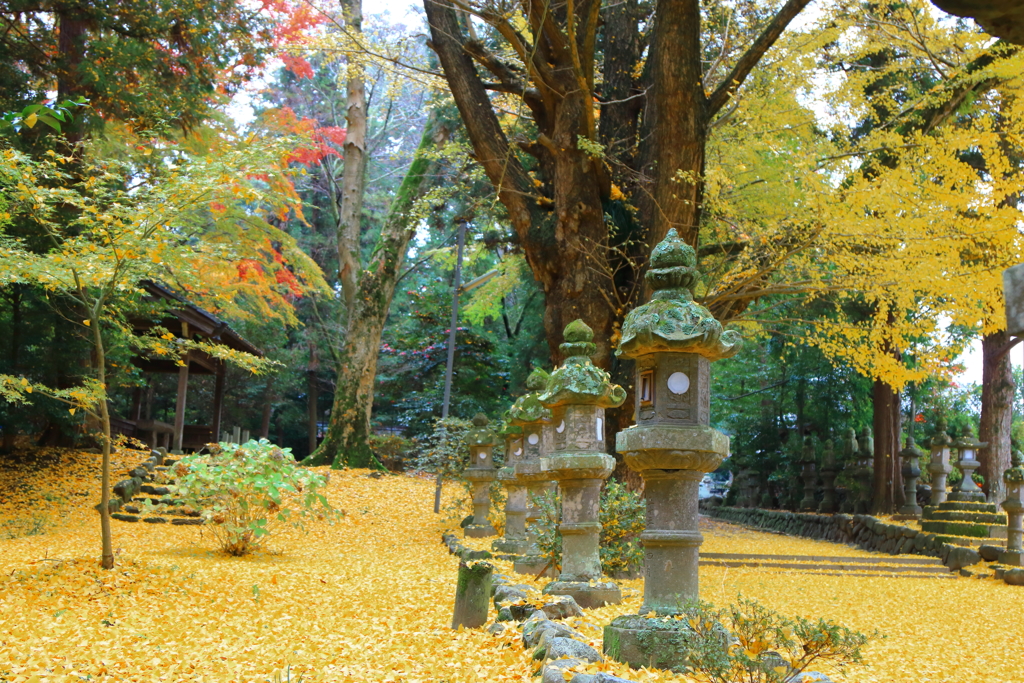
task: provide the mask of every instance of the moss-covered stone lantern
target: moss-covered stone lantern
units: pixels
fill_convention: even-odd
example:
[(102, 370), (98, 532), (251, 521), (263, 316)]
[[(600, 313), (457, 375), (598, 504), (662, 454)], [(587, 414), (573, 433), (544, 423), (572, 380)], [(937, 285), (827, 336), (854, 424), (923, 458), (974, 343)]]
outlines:
[(517, 478), (514, 467), (524, 456), (522, 427), (511, 423), (506, 411), (503, 429), (499, 432), (505, 443), (505, 466), (498, 470), (498, 478), (505, 488), (506, 492), (504, 537), (492, 542), (492, 550), (503, 555), (502, 559), (516, 559), (528, 551), (530, 545), (526, 537), (527, 495), (524, 483)]
[(872, 496), (872, 484), (874, 469), (873, 463), (874, 455), (874, 441), (870, 427), (864, 426), (857, 441), (859, 448), (855, 465), (852, 474), (858, 489), (855, 504), (855, 512), (859, 514), (869, 514)]
[[(855, 469), (859, 450), (855, 428), (848, 428), (842, 442), (842, 463), (840, 470), (851, 478)], [(857, 510), (857, 500), (858, 492), (852, 487), (847, 487), (844, 500), (840, 508), (842, 513), (855, 513)]]
[(526, 384), (528, 393), (519, 398), (507, 412), (508, 422), (522, 429), (521, 442), (523, 453), (516, 461), (513, 467), (517, 480), (524, 485), (526, 501), (526, 536), (528, 543), (521, 557), (514, 561), (514, 572), (535, 575), (544, 570), (548, 562), (540, 553), (532, 527), (542, 515), (536, 501), (554, 496), (555, 485), (549, 473), (541, 469), (541, 458), (550, 448), (551, 436), (546, 431), (546, 426), (550, 424), (551, 411), (542, 405), (538, 398), (547, 385), (550, 374), (540, 368), (535, 368), (528, 377)]
[(917, 486), (921, 473), (919, 462), (924, 453), (916, 444), (912, 434), (907, 437), (906, 447), (900, 453), (902, 460), (902, 468), (901, 472), (904, 480), (904, 490), (905, 502), (901, 507), (896, 517), (900, 519), (919, 519), (923, 511), (921, 507), (917, 502)]
[(817, 472), (815, 448), (813, 436), (809, 434), (804, 437), (801, 461), (804, 496), (800, 502), (800, 510), (810, 512), (817, 511), (817, 503), (815, 496), (818, 476)]
[(638, 615), (621, 616), (605, 629), (604, 648), (612, 658), (637, 666), (671, 667), (685, 663), (672, 658), (686, 658), (679, 648), (667, 648), (661, 661), (651, 662), (651, 644), (672, 642), (686, 623), (671, 619), (698, 597), (698, 558), (702, 537), (698, 529), (698, 487), (705, 472), (714, 471), (729, 454), (729, 438), (710, 427), (710, 362), (736, 354), (742, 341), (735, 331), (726, 331), (705, 307), (693, 301), (692, 290), (698, 276), (695, 251), (672, 231), (653, 249), (646, 281), (653, 293), (650, 301), (627, 314), (617, 355), (636, 360), (636, 425), (617, 433), (616, 450), (624, 455), (626, 463), (644, 478), (647, 503), (646, 528), (642, 535), (645, 557), (644, 599)]
[(570, 595), (583, 607), (590, 608), (621, 601), (621, 592), (613, 582), (603, 581), (599, 550), (599, 511), (601, 483), (614, 469), (615, 459), (605, 451), (605, 409), (620, 406), (627, 395), (622, 388), (611, 383), (608, 373), (594, 365), (589, 357), (596, 351), (592, 330), (580, 319), (566, 326), (560, 350), (566, 359), (551, 375), (545, 390), (539, 397), (539, 402), (551, 411), (552, 449), (541, 458), (541, 468), (557, 481), (561, 494), (562, 567), (558, 579), (544, 587), (545, 594)]
[(987, 443), (979, 442), (973, 435), (969, 426), (968, 432), (956, 441), (955, 445), (959, 453), (959, 458), (957, 464), (962, 473), (962, 478), (955, 492), (949, 495), (950, 500), (960, 502), (985, 502), (986, 498), (984, 493), (974, 480), (972, 475), (980, 466), (977, 456), (978, 449), (986, 447)]
[(472, 418), (473, 428), (467, 431), (466, 440), (470, 453), (470, 462), (464, 473), (465, 478), (471, 483), (474, 511), (473, 522), (464, 529), (465, 537), (480, 537), (495, 536), (497, 532), (488, 520), (490, 503), (490, 484), (498, 476), (493, 460), (493, 447), (498, 441), (498, 436), (489, 426), (489, 421), (485, 414), (479, 413)]
[(1004, 472), (1003, 480), (1006, 485), (1007, 497), (1001, 504), (1007, 514), (1007, 541), (1005, 551), (1000, 554), (998, 561), (1003, 564), (1018, 566), (1024, 565), (1024, 549), (1022, 549), (1022, 537), (1024, 537), (1024, 470), (1021, 453), (1015, 448), (1011, 454), (1011, 468)]
[(930, 502), (932, 506), (936, 506), (947, 501), (947, 477), (953, 471), (950, 462), (950, 448), (951, 440), (946, 432), (947, 424), (945, 418), (940, 417), (937, 421), (935, 433), (930, 443), (930, 461), (927, 468), (931, 476), (931, 487)]
[(828, 439), (825, 443), (822, 454), (821, 476), (823, 491), (823, 498), (818, 507), (818, 512), (824, 514), (834, 514), (837, 510), (835, 495), (835, 482), (838, 472), (838, 468), (832, 439)]

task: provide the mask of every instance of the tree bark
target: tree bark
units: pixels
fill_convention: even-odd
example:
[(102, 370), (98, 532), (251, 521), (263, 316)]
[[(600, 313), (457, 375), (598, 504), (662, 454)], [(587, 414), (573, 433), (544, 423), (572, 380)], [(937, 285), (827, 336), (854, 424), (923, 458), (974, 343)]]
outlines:
[(901, 450), (899, 441), (900, 423), (900, 393), (881, 380), (875, 380), (873, 386), (873, 428), (874, 442), (872, 514), (891, 514), (895, 512), (898, 459), (898, 454)]
[[(364, 79), (361, 66), (349, 59), (348, 68), (346, 121), (347, 125), (344, 147), (344, 166), (342, 182), (342, 199), (337, 230), (337, 240), (339, 260), (339, 276), (347, 310), (352, 311), (357, 290), (360, 265), (361, 216), (363, 203), (366, 160), (365, 154), (366, 148), (367, 116)], [(343, 17), (348, 31), (355, 35), (361, 35), (362, 17), (362, 0), (342, 0)]]
[(354, 305), (349, 314), (343, 345), (337, 352), (337, 379), (327, 433), (318, 448), (308, 459), (311, 466), (330, 464), (334, 467), (367, 467), (375, 462), (368, 444), (375, 374), (381, 336), (403, 260), (416, 227), (415, 203), (425, 192), (435, 171), (435, 165), (430, 158), (431, 152), (444, 144), (450, 132), (438, 121), (436, 114), (431, 113), (412, 164), (390, 208), (371, 260), (360, 274)]
[(1002, 479), (1003, 472), (1010, 467), (1012, 408), (1015, 386), (1009, 354), (1010, 337), (1005, 331), (982, 336), (983, 370), (982, 375), (981, 416), (979, 440), (989, 445), (979, 450), (980, 474), (985, 478), (984, 489), (989, 502), (1001, 503), (1005, 498), (1005, 489)]

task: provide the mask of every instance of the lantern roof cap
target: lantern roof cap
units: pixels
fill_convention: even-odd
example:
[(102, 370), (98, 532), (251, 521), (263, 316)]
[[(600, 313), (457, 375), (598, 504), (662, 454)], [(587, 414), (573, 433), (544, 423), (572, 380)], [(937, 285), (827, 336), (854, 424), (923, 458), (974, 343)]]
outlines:
[(497, 435), (489, 426), (489, 421), (486, 415), (482, 413), (477, 413), (472, 419), (473, 427), (466, 431), (466, 442), (471, 445), (486, 446), (495, 444), (498, 440)]
[(526, 384), (531, 391), (517, 399), (507, 412), (508, 420), (516, 425), (521, 425), (545, 421), (551, 418), (550, 410), (541, 404), (538, 397), (546, 387), (551, 374), (541, 368), (534, 368), (527, 379)]
[(907, 436), (905, 448), (900, 451), (900, 456), (904, 458), (921, 458), (925, 453), (918, 447), (912, 434)]
[(625, 401), (626, 393), (623, 388), (611, 382), (610, 376), (607, 372), (593, 364), (589, 356), (596, 352), (596, 346), (592, 341), (594, 331), (581, 320), (576, 320), (565, 327), (564, 334), (565, 342), (558, 347), (566, 357), (563, 363), (551, 374), (545, 389), (538, 397), (541, 404), (549, 408), (569, 404), (595, 405), (606, 408), (617, 407)]
[(673, 227), (652, 251), (646, 281), (653, 292), (651, 300), (630, 311), (623, 322), (621, 338), (615, 355), (630, 358), (653, 352), (678, 352), (699, 354), (712, 361), (734, 355), (741, 347), (742, 339), (736, 331), (725, 331), (707, 308), (694, 301), (692, 289), (698, 278), (695, 250), (680, 238)]

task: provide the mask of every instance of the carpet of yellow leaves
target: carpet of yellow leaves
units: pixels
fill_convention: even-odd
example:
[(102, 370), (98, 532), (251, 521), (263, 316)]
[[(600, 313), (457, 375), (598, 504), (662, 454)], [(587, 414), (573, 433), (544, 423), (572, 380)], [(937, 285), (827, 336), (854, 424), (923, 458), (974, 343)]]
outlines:
[[(45, 533), (9, 539), (0, 534), (0, 681), (182, 681), (267, 681), (290, 668), (291, 680), (450, 683), (531, 681), (534, 666), (511, 635), (494, 638), (481, 631), (450, 631), (457, 562), (439, 542), (440, 525), (432, 513), (432, 482), (403, 475), (372, 480), (360, 471), (332, 472), (327, 496), (347, 515), (334, 525), (313, 524), (306, 535), (286, 528), (274, 536), (268, 552), (243, 559), (216, 554), (210, 538), (195, 527), (117, 523), (113, 531), (119, 566), (110, 573), (98, 569), (98, 524), (91, 506), (98, 498), (98, 456), (78, 452), (65, 458), (59, 479), (39, 471), (23, 491), (50, 492)], [(864, 683), (935, 683), (974, 680), (1002, 683), (1024, 682), (1024, 663), (1019, 644), (1024, 638), (1024, 593), (1000, 582), (962, 578), (955, 581), (812, 575), (768, 570), (701, 568), (702, 597), (722, 605), (741, 595), (755, 598), (787, 615), (823, 616), (861, 630), (878, 630), (887, 636), (867, 647), (868, 667), (852, 671), (850, 679)], [(705, 550), (720, 552), (837, 555), (865, 554), (842, 546), (716, 525), (705, 531)], [(598, 648), (602, 623), (640, 606), (642, 581), (623, 581), (626, 603), (589, 612), (582, 627)], [(38, 513), (25, 507), (29, 494), (9, 497), (14, 474), (0, 476), (1, 520), (7, 522)], [(681, 677), (655, 671), (630, 673), (632, 681), (682, 681)], [(507, 564), (498, 561), (499, 571), (511, 572)]]

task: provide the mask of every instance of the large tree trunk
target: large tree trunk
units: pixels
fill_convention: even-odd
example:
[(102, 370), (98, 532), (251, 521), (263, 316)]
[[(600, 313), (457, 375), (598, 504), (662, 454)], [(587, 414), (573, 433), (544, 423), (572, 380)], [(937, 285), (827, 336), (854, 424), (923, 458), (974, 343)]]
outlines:
[[(347, 67), (348, 73), (346, 111), (346, 137), (344, 145), (344, 167), (341, 192), (342, 196), (337, 234), (339, 262), (339, 277), (348, 312), (353, 308), (358, 282), (360, 254), (361, 218), (363, 204), (366, 160), (367, 111), (362, 67), (357, 61), (349, 60)], [(343, 15), (347, 31), (356, 36), (361, 35), (362, 17), (362, 0), (342, 0)]]
[(900, 394), (882, 380), (875, 380), (873, 387), (873, 427), (874, 441), (872, 514), (891, 514), (895, 511), (896, 499), (896, 489), (898, 485), (900, 414)]
[[(432, 43), (478, 160), (496, 190), (534, 275), (545, 291), (545, 329), (554, 361), (560, 361), (557, 350), (565, 324), (582, 317), (595, 331), (596, 364), (609, 369), (619, 322), (637, 298), (638, 268), (651, 246), (675, 226), (690, 243), (697, 243), (702, 198), (705, 145), (710, 122), (793, 18), (810, 0), (789, 0), (738, 61), (726, 80), (708, 96), (703, 87), (699, 0), (674, 0), (657, 3), (652, 22), (647, 5), (631, 0), (607, 5), (600, 29), (601, 3), (596, 0), (549, 4), (539, 1), (521, 2), (521, 10), (498, 10), (486, 5), (473, 5), (478, 18), (490, 24), (503, 42), (498, 51), (466, 34), (455, 8), (446, 0), (423, 0)], [(487, 90), (505, 92), (520, 98), (532, 119), (531, 133), (518, 132), (513, 149), (502, 127)], [(595, 92), (595, 62), (599, 41), (604, 55), (603, 93)], [(644, 81), (633, 73), (643, 53), (645, 35), (652, 35)], [(516, 51), (520, 64), (503, 61), (502, 50)], [(599, 136), (595, 102), (604, 99)], [(610, 233), (605, 214), (610, 208), (616, 230)], [(518, 150), (535, 158), (535, 163), (521, 161)], [(624, 194), (624, 200), (613, 193), (613, 180)], [(476, 68), (487, 71), (486, 84)], [(639, 207), (636, 217), (628, 205)]]
[(983, 371), (982, 375), (981, 416), (979, 440), (988, 444), (979, 451), (980, 466), (979, 471), (985, 481), (984, 488), (989, 502), (1001, 503), (1006, 497), (1002, 477), (1003, 472), (1010, 467), (1010, 441), (1012, 417), (1012, 408), (1015, 386), (1009, 354), (1010, 342), (1009, 337), (1005, 331), (982, 336)]
[(416, 228), (415, 203), (427, 189), (436, 167), (429, 157), (431, 152), (447, 140), (448, 132), (431, 113), (413, 162), (390, 208), (371, 260), (360, 274), (353, 308), (350, 312), (343, 345), (336, 353), (337, 379), (327, 433), (322, 443), (308, 459), (310, 466), (329, 464), (338, 469), (344, 466), (367, 467), (374, 462), (368, 443), (376, 366), (381, 336), (403, 260)]

